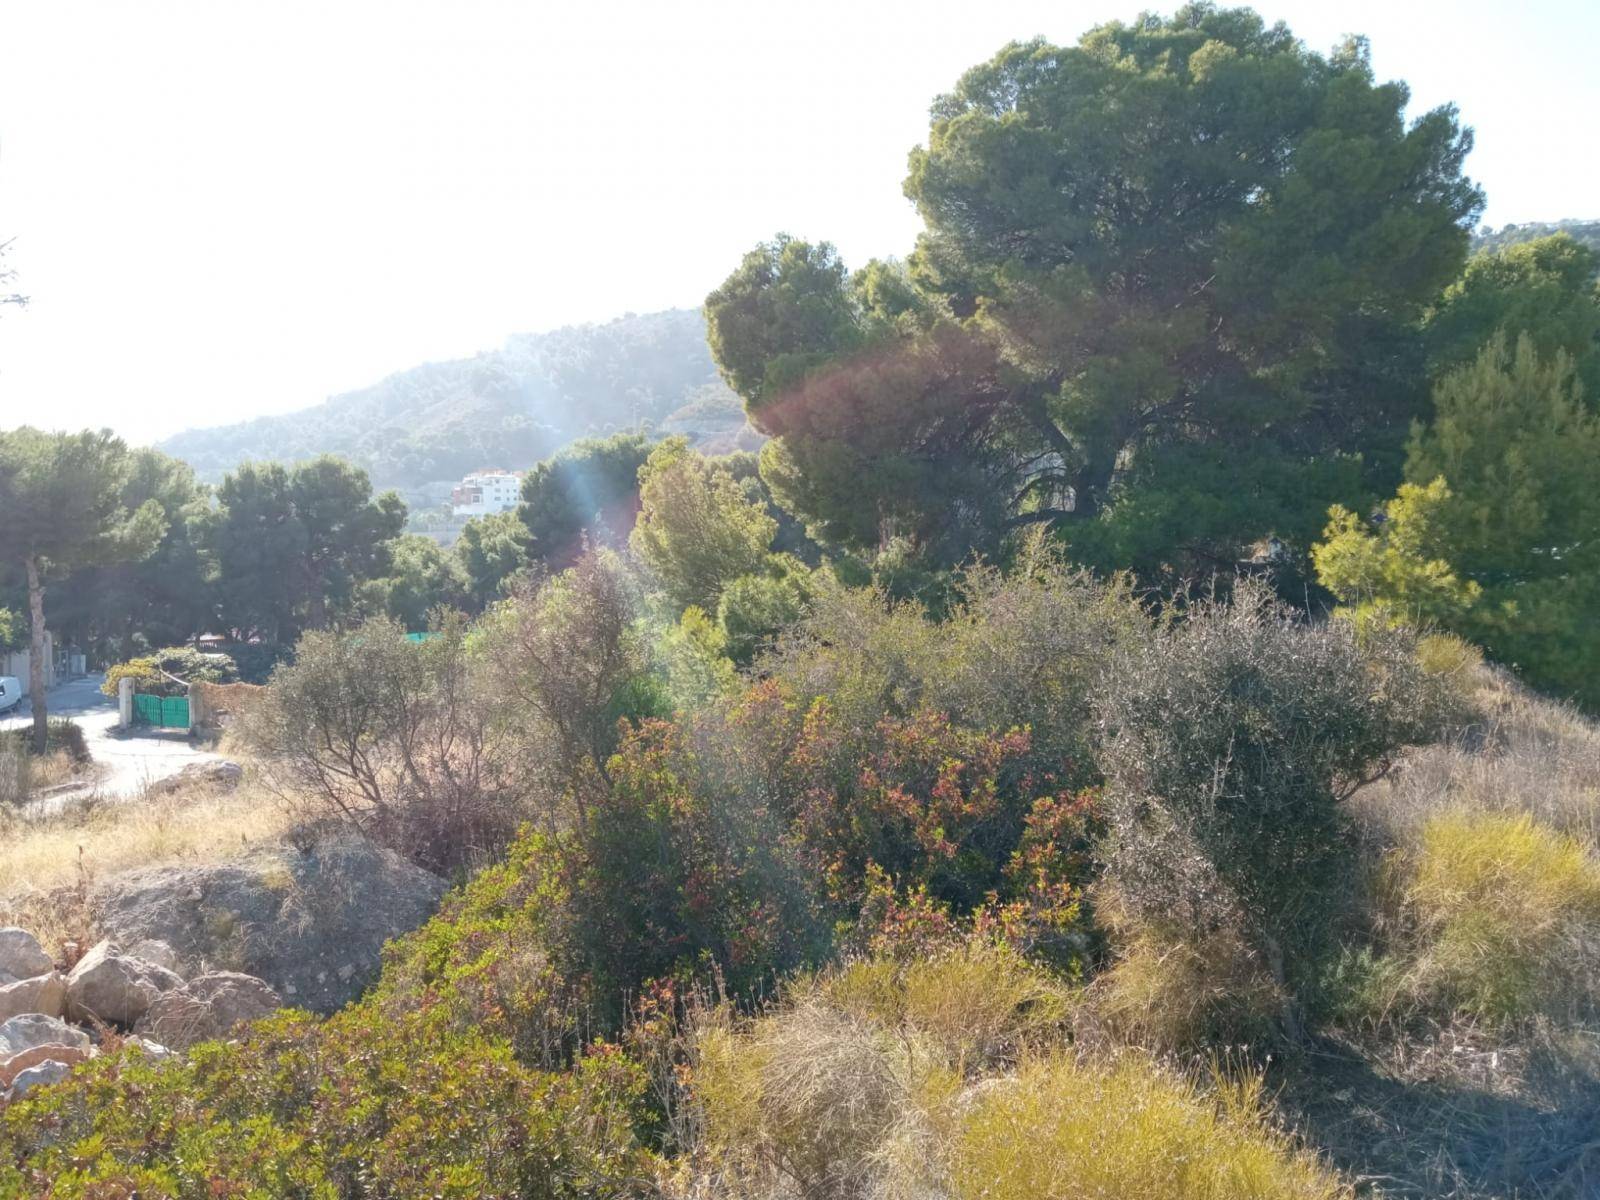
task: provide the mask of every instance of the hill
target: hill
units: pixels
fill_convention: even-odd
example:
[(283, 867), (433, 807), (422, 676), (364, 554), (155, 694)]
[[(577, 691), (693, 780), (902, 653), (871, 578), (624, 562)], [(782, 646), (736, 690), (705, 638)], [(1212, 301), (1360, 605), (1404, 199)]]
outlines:
[(1486, 225), (1473, 236), (1472, 246), (1474, 251), (1499, 251), (1516, 244), (1559, 233), (1567, 233), (1576, 240), (1600, 253), (1600, 220), (1563, 219), (1551, 222), (1529, 222), (1521, 224), (1506, 224), (1496, 231)]
[(272, 459), (293, 462), (327, 452), (346, 457), (367, 469), (376, 486), (415, 493), (427, 483), (451, 480), (487, 464), (523, 469), (581, 437), (644, 425), (687, 435), (702, 449), (722, 451), (759, 440), (746, 427), (740, 402), (718, 377), (707, 346), (703, 318), (696, 309), (676, 309), (509, 338), (501, 348), (458, 360), (423, 364), (397, 373), (369, 387), (337, 395), (315, 407), (231, 425), (185, 431), (161, 443), (158, 448), (191, 464), (203, 479), (215, 481), (242, 461)]

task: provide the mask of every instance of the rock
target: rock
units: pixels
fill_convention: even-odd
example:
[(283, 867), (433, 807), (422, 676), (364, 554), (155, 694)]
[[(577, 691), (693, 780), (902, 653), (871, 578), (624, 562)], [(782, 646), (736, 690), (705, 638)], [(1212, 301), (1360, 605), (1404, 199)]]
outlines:
[(138, 1050), (147, 1057), (155, 1061), (161, 1061), (178, 1057), (177, 1053), (168, 1047), (147, 1038), (139, 1036), (133, 1036), (123, 1040), (123, 1048), (133, 1048)]
[(333, 1012), (361, 994), (379, 973), (383, 943), (416, 928), (432, 914), (447, 886), (443, 880), (353, 834), (334, 831), (300, 849), (285, 845), (261, 848), (221, 863), (143, 869), (103, 879), (89, 896), (92, 913), (102, 932), (126, 946), (148, 937), (167, 942), (178, 955), (178, 971), (191, 976), (217, 971), (240, 971), (263, 980), (290, 1004), (324, 1014)]
[(37, 977), (46, 974), (54, 969), (54, 963), (33, 935), (22, 929), (14, 927), (0, 928), (0, 984)]
[(87, 1051), (91, 1044), (88, 1034), (57, 1018), (39, 1014), (26, 1014), (11, 1018), (0, 1025), (0, 1058), (9, 1058), (16, 1053), (38, 1046), (56, 1044), (79, 1047)]
[(78, 1046), (51, 1043), (22, 1050), (0, 1061), (0, 1092), (9, 1088), (17, 1076), (26, 1070), (47, 1061), (52, 1061), (74, 1066), (89, 1059), (91, 1051)]
[(7, 1096), (12, 1101), (19, 1100), (34, 1088), (60, 1082), (70, 1075), (72, 1069), (68, 1064), (55, 1060), (48, 1060), (21, 1072), (13, 1082)]
[(157, 939), (145, 938), (131, 945), (126, 952), (128, 956), (141, 959), (155, 964), (175, 973), (180, 973), (180, 961), (176, 951), (167, 943)]
[(66, 980), (53, 970), (46, 974), (0, 987), (0, 1021), (22, 1014), (39, 1013), (55, 1017), (64, 1016), (67, 994)]
[(116, 944), (107, 939), (94, 946), (73, 969), (67, 978), (68, 1014), (75, 1020), (97, 1020), (126, 1027), (133, 1025), (162, 993), (182, 985), (182, 979), (173, 972), (157, 964), (119, 953)]
[(198, 1042), (224, 1038), (241, 1022), (253, 1020), (269, 1015), (281, 1006), (279, 994), (257, 977), (235, 972), (215, 972), (202, 975), (183, 986), (166, 993), (155, 1001), (136, 1027), (138, 1034), (152, 1036), (170, 1048), (186, 1049)]
[(238, 788), (243, 776), (243, 769), (239, 764), (225, 760), (216, 760), (188, 765), (176, 773), (150, 784), (145, 791), (146, 798), (179, 792), (193, 787), (216, 793), (230, 792)]

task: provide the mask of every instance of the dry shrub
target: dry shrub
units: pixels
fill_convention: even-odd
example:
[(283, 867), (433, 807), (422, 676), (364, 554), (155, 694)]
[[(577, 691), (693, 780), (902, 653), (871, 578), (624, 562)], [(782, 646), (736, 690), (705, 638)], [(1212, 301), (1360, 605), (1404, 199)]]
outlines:
[(847, 1012), (890, 1030), (908, 1031), (942, 1056), (945, 1064), (963, 1076), (1016, 1060), (1025, 1049), (1058, 1040), (1075, 1006), (1075, 994), (1057, 978), (1032, 964), (1006, 943), (974, 938), (936, 956), (907, 962), (883, 958), (848, 963), (821, 984), (829, 1000)]
[(1129, 1055), (1106, 1067), (1057, 1056), (1030, 1062), (1013, 1075), (976, 1091), (959, 1117), (950, 1147), (949, 1194), (957, 1200), (1101, 1200), (1334, 1200), (1353, 1194), (1330, 1169), (1268, 1125), (1257, 1080), (1223, 1084), (1208, 1095), (1188, 1079), (1156, 1069), (1143, 1057)]
[(347, 823), (377, 843), (395, 849), (429, 870), (445, 871), (476, 864), (505, 849), (524, 815), (519, 774), (492, 737), (493, 697), (476, 676), (463, 622), (452, 619), (433, 640), (410, 642), (402, 625), (380, 618), (347, 633), (310, 632), (300, 642), (294, 663), (277, 667), (271, 684), (252, 704), (238, 734), (257, 757), (267, 784), (307, 820)]
[(1285, 1000), (1257, 956), (1234, 931), (1224, 928), (1181, 936), (1147, 926), (1134, 932), (1112, 967), (1089, 989), (1094, 1012), (1120, 1041), (1167, 1053), (1187, 1053), (1218, 1046), (1256, 1043), (1270, 1035)]
[(820, 993), (810, 992), (793, 1001), (785, 1010), (740, 1030), (725, 1021), (712, 1021), (700, 1030), (695, 1042), (694, 1092), (704, 1109), (708, 1149), (727, 1174), (755, 1186), (789, 1184), (806, 1196), (866, 1196), (875, 1176), (875, 1152), (909, 1108), (916, 1079), (917, 1051), (869, 1022), (831, 1007)]
[(1257, 1076), (1202, 1087), (1131, 1053), (1100, 1064), (1068, 1056), (1061, 1027), (1072, 996), (1005, 948), (977, 942), (923, 963), (864, 960), (798, 987), (769, 1014), (738, 1022), (724, 1008), (710, 1015), (697, 1032), (691, 1079), (706, 1135), (695, 1173), (675, 1194), (710, 1197), (872, 1197), (878, 1200), (949, 1198), (1176, 1200), (1331, 1200), (1349, 1195), (1336, 1176), (1267, 1123)]
[(10, 738), (0, 738), (0, 813), (7, 808), (23, 803), (28, 797), (32, 788), (30, 756)]
[(1501, 1023), (1539, 1014), (1579, 1016), (1593, 1011), (1600, 998), (1600, 859), (1577, 839), (1542, 826), (1529, 815), (1499, 815), (1454, 811), (1435, 816), (1423, 827), (1418, 848), (1405, 867), (1405, 898), (1422, 944), (1409, 986), (1425, 1004)]
[(1479, 673), (1484, 661), (1484, 654), (1478, 647), (1453, 634), (1434, 633), (1419, 637), (1416, 652), (1418, 661), (1424, 671), (1434, 675), (1441, 675), (1456, 681), (1469, 693), (1476, 690)]

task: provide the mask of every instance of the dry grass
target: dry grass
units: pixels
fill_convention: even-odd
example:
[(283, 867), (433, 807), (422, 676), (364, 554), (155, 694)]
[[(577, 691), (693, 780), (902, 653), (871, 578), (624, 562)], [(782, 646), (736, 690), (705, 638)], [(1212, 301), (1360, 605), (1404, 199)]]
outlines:
[(1600, 726), (1570, 706), (1537, 696), (1497, 669), (1476, 666), (1471, 672), (1477, 721), (1444, 743), (1408, 751), (1390, 777), (1361, 791), (1352, 801), (1352, 809), (1381, 839), (1413, 844), (1422, 825), (1432, 816), (1448, 808), (1531, 815), (1542, 824), (1600, 847)]
[(878, 960), (851, 964), (793, 989), (785, 1003), (763, 1016), (737, 1022), (722, 1008), (705, 1019), (694, 1041), (692, 1086), (707, 1135), (694, 1157), (697, 1169), (670, 1194), (721, 1199), (798, 1198), (1088, 1200), (1112, 1196), (1132, 1200), (1340, 1200), (1350, 1192), (1336, 1174), (1269, 1123), (1257, 1075), (1197, 1082), (1130, 1051), (1102, 1061), (1071, 1053), (1063, 1023), (1076, 997), (1006, 950), (976, 943), (942, 958), (909, 964)]
[(1007, 1200), (1177, 1200), (1342, 1200), (1353, 1193), (1323, 1162), (1301, 1151), (1268, 1123), (1257, 1077), (1221, 1082), (1206, 1092), (1185, 1077), (1157, 1068), (1140, 1055), (1128, 1055), (1109, 1065), (1091, 1064), (1063, 1055), (1033, 1062), (978, 1093), (962, 1111), (951, 1143), (950, 1193), (959, 1200), (1006, 1196)]
[(1271, 1037), (1285, 1000), (1264, 967), (1237, 936), (1225, 928), (1205, 936), (1171, 937), (1149, 928), (1134, 932), (1112, 966), (1089, 990), (1093, 1011), (1119, 1041), (1165, 1054), (1191, 1054), (1219, 1046), (1261, 1043)]
[(194, 788), (151, 798), (139, 797), (115, 802), (92, 799), (73, 803), (57, 814), (35, 818), (0, 812), (0, 922), (22, 924), (55, 948), (87, 935), (87, 893), (97, 880), (124, 870), (182, 862), (209, 861), (228, 857), (251, 845), (276, 839), (292, 822), (279, 802), (247, 778), (242, 787), (226, 793)]

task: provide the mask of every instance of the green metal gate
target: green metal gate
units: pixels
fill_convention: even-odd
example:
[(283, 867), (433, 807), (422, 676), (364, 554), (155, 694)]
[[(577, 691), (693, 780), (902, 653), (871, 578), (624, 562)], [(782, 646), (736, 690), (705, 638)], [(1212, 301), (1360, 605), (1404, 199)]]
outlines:
[(133, 719), (135, 724), (164, 728), (189, 728), (190, 722), (189, 701), (187, 697), (164, 697), (148, 694), (136, 694), (133, 698)]

